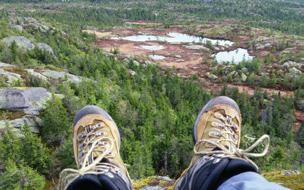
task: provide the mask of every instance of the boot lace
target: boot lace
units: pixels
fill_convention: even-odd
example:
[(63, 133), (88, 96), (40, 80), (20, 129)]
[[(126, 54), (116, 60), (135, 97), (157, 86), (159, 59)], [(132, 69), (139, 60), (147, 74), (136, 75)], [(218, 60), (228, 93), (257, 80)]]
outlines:
[[(211, 123), (213, 128), (210, 129), (209, 134), (210, 137), (214, 137), (211, 139), (203, 139), (197, 142), (194, 148), (194, 155), (205, 155), (221, 157), (227, 157), (235, 159), (242, 159), (248, 161), (254, 165), (258, 171), (258, 167), (251, 159), (250, 161), (249, 157), (257, 158), (258, 157), (262, 157), (266, 155), (268, 151), (270, 142), (270, 138), (267, 134), (262, 136), (248, 148), (243, 150), (243, 149), (238, 148), (238, 141), (236, 131), (238, 129), (238, 125), (234, 122), (230, 116), (225, 116), (219, 112), (215, 112), (214, 115), (217, 120)], [(216, 148), (212, 150), (207, 149), (203, 150), (199, 150), (199, 145), (205, 144)], [(259, 153), (250, 152), (262, 144), (264, 145), (264, 150)], [(228, 146), (224, 145), (228, 144)]]
[[(114, 157), (113, 149), (115, 144), (112, 138), (106, 137), (107, 133), (104, 129), (104, 123), (98, 123), (95, 125), (89, 125), (84, 127), (85, 130), (80, 133), (77, 138), (78, 142), (80, 142), (78, 146), (78, 150), (82, 150), (79, 153), (79, 169), (75, 169), (69, 168), (65, 169), (60, 173), (59, 186), (60, 190), (65, 189), (77, 178), (86, 174), (94, 174), (94, 175), (107, 173), (110, 171), (117, 173), (119, 172), (119, 168), (115, 165), (107, 162), (100, 162), (104, 159), (110, 159)], [(94, 156), (97, 155), (97, 157)]]

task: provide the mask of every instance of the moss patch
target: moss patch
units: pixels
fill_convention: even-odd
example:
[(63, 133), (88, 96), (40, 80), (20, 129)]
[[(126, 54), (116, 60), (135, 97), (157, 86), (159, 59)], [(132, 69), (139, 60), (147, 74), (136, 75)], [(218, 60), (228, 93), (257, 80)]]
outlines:
[(23, 117), (25, 114), (24, 112), (18, 111), (8, 111), (0, 110), (0, 120), (12, 120)]
[(304, 190), (304, 173), (302, 173), (298, 175), (294, 175), (286, 176), (281, 173), (283, 172), (277, 171), (273, 172), (264, 173), (263, 176), (269, 180), (273, 182), (279, 183), (280, 184), (291, 189), (296, 190)]
[(133, 185), (135, 190), (138, 190), (146, 186), (158, 186), (162, 187), (166, 189), (173, 189), (174, 181), (169, 181), (165, 180), (161, 177), (156, 176), (153, 176), (149, 177), (133, 181)]

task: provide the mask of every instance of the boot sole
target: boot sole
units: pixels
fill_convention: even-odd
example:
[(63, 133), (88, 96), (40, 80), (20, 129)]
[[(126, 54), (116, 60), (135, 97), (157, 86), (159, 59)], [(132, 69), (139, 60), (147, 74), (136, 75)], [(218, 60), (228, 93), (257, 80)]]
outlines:
[(232, 107), (238, 111), (240, 114), (240, 110), (239, 107), (236, 102), (232, 99), (226, 96), (218, 96), (208, 101), (206, 105), (202, 108), (198, 115), (194, 125), (193, 128), (193, 140), (196, 145), (197, 139), (197, 133), (198, 125), (204, 113), (208, 112), (210, 109), (217, 105), (227, 105)]

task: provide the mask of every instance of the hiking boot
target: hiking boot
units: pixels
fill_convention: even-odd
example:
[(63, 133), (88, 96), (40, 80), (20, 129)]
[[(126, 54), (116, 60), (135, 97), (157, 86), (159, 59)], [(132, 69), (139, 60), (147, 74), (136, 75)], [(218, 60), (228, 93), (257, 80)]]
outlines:
[[(269, 136), (265, 135), (260, 138), (259, 140), (246, 150), (240, 150), (241, 128), (241, 115), (239, 107), (235, 101), (228, 97), (220, 96), (211, 100), (203, 107), (198, 116), (193, 127), (194, 155), (189, 166), (182, 174), (175, 184), (175, 189), (185, 190), (196, 189), (194, 190), (203, 189), (216, 189), (219, 185), (222, 182), (228, 178), (239, 173), (249, 171), (258, 172), (258, 167), (247, 157), (259, 157), (263, 156), (267, 153), (269, 145)], [(261, 153), (248, 153), (263, 142), (265, 143), (264, 151)]]
[(91, 181), (87, 184), (94, 184), (95, 181), (97, 189), (99, 185), (103, 185), (104, 182), (99, 181), (105, 179), (105, 183), (117, 183), (116, 186), (125, 186), (118, 189), (132, 189), (131, 182), (128, 172), (120, 156), (120, 147), (121, 141), (118, 129), (115, 123), (108, 113), (102, 109), (96, 106), (86, 106), (77, 113), (74, 119), (73, 136), (73, 144), (74, 156), (78, 169), (66, 169), (61, 172), (60, 179), (59, 188), (64, 190), (69, 188), (69, 186), (73, 186), (73, 184), (78, 183), (78, 187), (86, 181)]

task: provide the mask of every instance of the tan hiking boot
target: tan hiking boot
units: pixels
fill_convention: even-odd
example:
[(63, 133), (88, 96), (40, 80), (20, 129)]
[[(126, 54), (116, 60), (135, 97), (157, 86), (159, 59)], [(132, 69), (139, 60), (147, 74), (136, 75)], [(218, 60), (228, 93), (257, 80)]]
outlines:
[[(194, 151), (195, 155), (192, 161), (194, 161), (202, 154), (209, 154), (222, 153), (224, 149), (232, 153), (236, 152), (238, 148), (239, 149), (241, 133), (241, 116), (239, 108), (236, 103), (232, 100), (228, 98), (224, 97), (220, 97), (213, 99), (203, 108), (196, 121), (194, 127), (194, 135), (193, 133), (195, 144)], [(226, 101), (219, 101), (224, 99)]]
[[(241, 128), (241, 115), (240, 110), (235, 101), (228, 97), (220, 96), (209, 101), (200, 112), (193, 127), (193, 137), (195, 145), (194, 148), (194, 155), (189, 166), (182, 174), (176, 183), (175, 189), (184, 189), (182, 190), (191, 189), (187, 184), (192, 184), (193, 171), (195, 172), (205, 165), (208, 161), (213, 160), (212, 162), (217, 163), (224, 158), (244, 160), (252, 165), (257, 169), (259, 168), (247, 157), (259, 157), (263, 156), (267, 153), (269, 145), (269, 136), (267, 135), (262, 136), (259, 140), (246, 150), (240, 150)], [(265, 150), (261, 153), (248, 153), (263, 142), (265, 142)]]
[(65, 189), (77, 178), (84, 175), (89, 174), (97, 175), (102, 174), (108, 175), (110, 177), (116, 174), (120, 176), (126, 184), (131, 190), (131, 181), (127, 170), (120, 156), (120, 145), (121, 141), (118, 129), (112, 118), (102, 109), (96, 106), (86, 106), (77, 113), (74, 120), (73, 137), (73, 143), (74, 155), (78, 170), (72, 169), (66, 169), (61, 172), (60, 177), (60, 189)]

